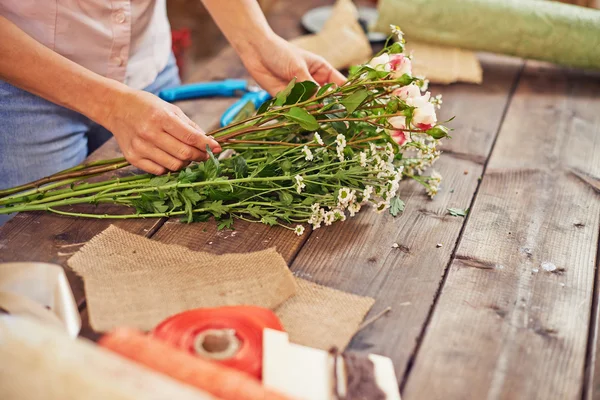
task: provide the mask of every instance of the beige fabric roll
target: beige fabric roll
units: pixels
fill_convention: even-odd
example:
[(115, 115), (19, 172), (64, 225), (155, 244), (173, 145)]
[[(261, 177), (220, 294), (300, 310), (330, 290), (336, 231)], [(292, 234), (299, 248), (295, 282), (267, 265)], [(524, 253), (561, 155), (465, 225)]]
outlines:
[(357, 20), (358, 11), (351, 0), (338, 0), (333, 7), (331, 16), (326, 22), (321, 32), (317, 34), (302, 36), (292, 40), (291, 42), (306, 50), (313, 52), (323, 57), (337, 69), (342, 69), (357, 64), (361, 64), (369, 60), (372, 53), (371, 47), (368, 39)]
[(167, 399), (190, 400), (216, 400), (214, 397), (138, 365), (82, 339), (73, 340), (59, 331), (23, 317), (5, 315), (0, 317), (0, 399), (11, 400), (82, 400), (160, 400)]

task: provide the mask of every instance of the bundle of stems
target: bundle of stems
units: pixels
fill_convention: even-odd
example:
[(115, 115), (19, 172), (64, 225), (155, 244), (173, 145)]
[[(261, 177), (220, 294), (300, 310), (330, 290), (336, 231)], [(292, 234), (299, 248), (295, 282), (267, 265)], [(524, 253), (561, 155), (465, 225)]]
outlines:
[[(225, 150), (217, 159), (207, 147), (210, 158), (207, 162), (190, 164), (184, 171), (157, 176), (136, 173), (101, 179), (102, 174), (130, 166), (124, 158), (98, 161), (80, 165), (28, 184), (0, 191), (0, 214), (41, 210), (70, 216), (114, 219), (181, 216), (186, 222), (203, 221), (213, 217), (219, 221), (219, 228), (231, 227), (235, 218), (283, 226), (302, 234), (306, 222), (315, 229), (354, 215), (369, 202), (380, 212), (387, 210), (397, 216), (405, 205), (396, 195), (400, 180), (407, 177), (419, 181), (432, 197), (438, 190), (440, 176), (435, 172), (427, 176), (422, 174), (441, 154), (436, 148), (440, 139), (447, 136), (448, 129), (437, 123), (434, 110), (442, 101), (423, 92), (426, 84), (425, 79), (413, 77), (410, 70), (410, 58), (404, 55), (402, 34), (395, 30), (401, 41), (385, 47), (369, 64), (353, 67), (347, 82), (341, 86), (330, 84), (320, 87), (312, 82), (292, 82), (271, 100), (263, 105), (254, 116), (210, 132)], [(82, 213), (67, 205), (109, 203), (132, 207), (136, 211), (128, 214)]]

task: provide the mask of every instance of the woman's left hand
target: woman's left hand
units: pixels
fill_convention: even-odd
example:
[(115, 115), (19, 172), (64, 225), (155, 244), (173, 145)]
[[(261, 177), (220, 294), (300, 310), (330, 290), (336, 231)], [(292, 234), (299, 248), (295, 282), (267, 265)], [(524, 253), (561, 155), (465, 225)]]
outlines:
[(321, 85), (332, 82), (341, 86), (347, 79), (323, 58), (315, 54), (302, 49), (288, 42), (273, 33), (254, 47), (240, 51), (240, 55), (244, 64), (251, 75), (261, 87), (273, 95), (285, 88), (294, 77), (299, 81), (311, 80)]

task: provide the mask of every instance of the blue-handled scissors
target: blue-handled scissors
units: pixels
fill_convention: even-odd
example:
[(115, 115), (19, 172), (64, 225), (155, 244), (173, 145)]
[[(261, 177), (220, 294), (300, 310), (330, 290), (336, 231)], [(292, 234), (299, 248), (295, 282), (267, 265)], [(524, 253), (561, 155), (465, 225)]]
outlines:
[(256, 111), (264, 102), (268, 101), (271, 97), (268, 93), (256, 86), (250, 85), (245, 80), (229, 79), (227, 80), (196, 83), (183, 85), (176, 87), (163, 90), (159, 93), (159, 97), (168, 102), (198, 98), (213, 97), (233, 97), (242, 94), (241, 98), (229, 107), (223, 114), (220, 121), (221, 127), (226, 126), (233, 122), (240, 112), (251, 103)]

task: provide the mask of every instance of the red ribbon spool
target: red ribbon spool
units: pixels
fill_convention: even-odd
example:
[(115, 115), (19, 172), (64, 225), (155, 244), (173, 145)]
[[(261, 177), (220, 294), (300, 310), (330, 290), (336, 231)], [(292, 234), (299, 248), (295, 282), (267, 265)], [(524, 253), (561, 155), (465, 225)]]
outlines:
[(200, 357), (206, 358), (215, 362), (247, 373), (261, 380), (262, 374), (262, 350), (263, 330), (267, 328), (283, 331), (283, 327), (277, 316), (270, 310), (255, 306), (228, 306), (216, 308), (202, 308), (179, 313), (165, 320), (155, 327), (151, 335), (180, 349)]

